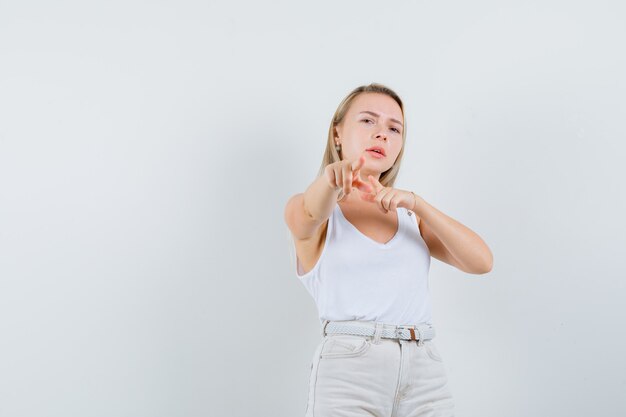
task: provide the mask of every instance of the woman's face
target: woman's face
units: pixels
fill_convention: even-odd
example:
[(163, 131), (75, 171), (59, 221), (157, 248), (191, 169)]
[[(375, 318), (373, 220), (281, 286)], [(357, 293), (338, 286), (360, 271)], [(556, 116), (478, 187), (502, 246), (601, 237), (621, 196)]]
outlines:
[[(361, 178), (367, 182), (367, 175), (371, 174), (378, 180), (381, 173), (391, 168), (402, 148), (403, 117), (401, 108), (394, 99), (384, 94), (378, 93), (360, 93), (353, 101), (341, 124), (336, 127), (335, 144), (341, 143), (341, 160), (356, 161), (362, 154), (366, 158), (363, 166), (360, 171)], [(379, 156), (371, 151), (366, 150), (374, 147), (380, 147), (385, 156)]]

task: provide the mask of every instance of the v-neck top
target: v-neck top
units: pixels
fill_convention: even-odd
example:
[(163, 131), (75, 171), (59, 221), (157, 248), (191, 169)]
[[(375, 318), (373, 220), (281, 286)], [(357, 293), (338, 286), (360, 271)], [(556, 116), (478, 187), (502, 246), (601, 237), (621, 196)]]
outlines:
[(388, 248), (394, 245), (398, 241), (401, 231), (403, 224), (397, 211), (395, 216), (398, 218), (397, 225), (397, 231), (387, 243), (381, 243), (376, 241), (369, 237), (364, 234), (346, 218), (339, 204), (336, 204), (335, 210), (342, 219), (343, 223), (353, 228), (357, 235), (362, 236), (365, 240), (373, 243), (381, 248)]
[(364, 234), (345, 218), (340, 206), (336, 204), (329, 217), (325, 240), (321, 255), (312, 269), (304, 274), (296, 254), (296, 274), (316, 303), (321, 324), (326, 320), (369, 320), (398, 325), (432, 324), (432, 318), (428, 277), (430, 265), (430, 252), (420, 233), (415, 215), (401, 206), (396, 209), (398, 221), (396, 234), (386, 243), (377, 242)]

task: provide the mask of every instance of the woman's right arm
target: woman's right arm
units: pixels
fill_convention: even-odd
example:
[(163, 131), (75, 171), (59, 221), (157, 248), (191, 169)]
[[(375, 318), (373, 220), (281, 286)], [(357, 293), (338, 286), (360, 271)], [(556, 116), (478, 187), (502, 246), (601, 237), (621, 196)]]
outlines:
[(329, 182), (327, 176), (323, 175), (317, 178), (306, 190), (304, 193), (300, 193), (293, 196), (287, 202), (284, 215), (285, 220), (295, 239), (303, 240), (314, 236), (319, 227), (328, 219), (337, 202), (337, 198), (342, 188), (343, 187), (332, 187)]
[(338, 195), (343, 189), (344, 195), (348, 195), (353, 187), (366, 192), (372, 191), (372, 187), (360, 179), (360, 171), (365, 161), (365, 156), (361, 155), (356, 161), (341, 160), (326, 166), (324, 174), (318, 177), (307, 189), (304, 193), (296, 194), (287, 203), (284, 214), (285, 220), (294, 238), (302, 240), (314, 236), (319, 227), (328, 219), (337, 202)]

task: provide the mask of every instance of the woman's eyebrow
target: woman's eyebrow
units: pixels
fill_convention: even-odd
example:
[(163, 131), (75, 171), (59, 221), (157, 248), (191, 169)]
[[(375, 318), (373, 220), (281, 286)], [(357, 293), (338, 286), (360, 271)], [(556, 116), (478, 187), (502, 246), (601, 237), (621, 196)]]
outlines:
[[(376, 117), (379, 117), (380, 115), (374, 112), (370, 111), (363, 111), (358, 114), (363, 113), (367, 113), (372, 115)], [(399, 121), (397, 119), (391, 118), (391, 121), (401, 125), (402, 126), (404, 125)]]

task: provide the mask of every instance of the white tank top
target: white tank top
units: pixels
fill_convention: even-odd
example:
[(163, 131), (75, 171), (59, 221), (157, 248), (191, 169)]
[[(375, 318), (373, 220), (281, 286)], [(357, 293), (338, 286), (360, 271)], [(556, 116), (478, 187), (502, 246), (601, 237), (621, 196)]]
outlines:
[(398, 230), (392, 239), (384, 244), (373, 240), (362, 233), (344, 217), (338, 203), (329, 218), (325, 242), (321, 255), (314, 267), (305, 275), (296, 254), (296, 274), (315, 301), (321, 324), (326, 320), (369, 320), (398, 325), (432, 324), (428, 277), (430, 262), (430, 252), (420, 233), (415, 215), (402, 207), (397, 208)]

